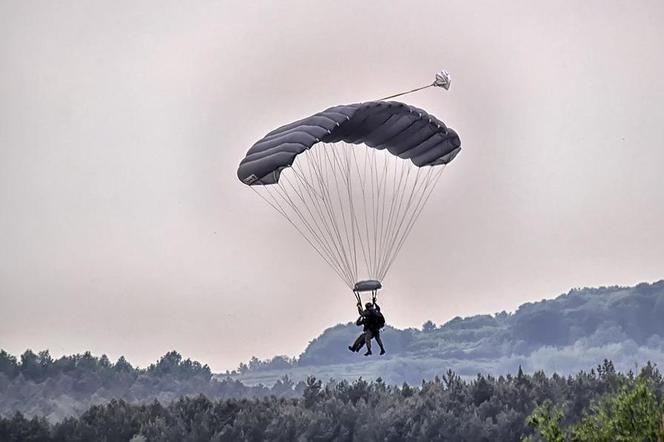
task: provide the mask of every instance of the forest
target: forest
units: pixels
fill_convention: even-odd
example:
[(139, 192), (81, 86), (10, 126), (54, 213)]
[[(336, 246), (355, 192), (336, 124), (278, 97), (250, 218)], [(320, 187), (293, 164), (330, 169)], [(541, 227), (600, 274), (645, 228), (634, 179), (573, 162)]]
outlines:
[(664, 383), (656, 364), (664, 360), (664, 281), (632, 287), (578, 288), (551, 300), (524, 304), (514, 312), (453, 319), (439, 327), (430, 320), (419, 329), (387, 329), (384, 337), (389, 354), (382, 358), (364, 358), (343, 350), (357, 331), (351, 324), (329, 327), (297, 357), (278, 356), (264, 361), (255, 357), (231, 371), (216, 375), (208, 366), (171, 351), (146, 368), (135, 367), (122, 356), (115, 360), (89, 353), (53, 357), (48, 350), (13, 355), (0, 350), (0, 440), (356, 440), (598, 440), (662, 440), (662, 397)]
[[(203, 394), (184, 396), (168, 404), (155, 400), (135, 404), (121, 398), (92, 406), (79, 416), (52, 423), (40, 416), (26, 418), (20, 411), (0, 419), (0, 441), (243, 441), (337, 441), (365, 440), (370, 441), (506, 441), (529, 440), (557, 441), (576, 440), (599, 441), (655, 441), (664, 439), (663, 400), (664, 382), (658, 369), (649, 363), (638, 372), (620, 373), (609, 360), (592, 369), (568, 376), (522, 373), (497, 377), (480, 375), (467, 382), (451, 371), (415, 386), (386, 384), (381, 380), (332, 381), (325, 383), (313, 377), (308, 378), (300, 395), (286, 397), (273, 394), (261, 397), (212, 399)], [(169, 376), (182, 381), (200, 375), (187, 364), (178, 364), (183, 371), (169, 372)], [(167, 375), (154, 366), (151, 376)]]
[(0, 415), (10, 415), (18, 411), (27, 416), (42, 416), (53, 423), (66, 417), (79, 415), (93, 405), (101, 404), (117, 399), (132, 403), (145, 403), (156, 400), (167, 404), (180, 397), (202, 394), (212, 399), (225, 398), (252, 398), (273, 395), (286, 398), (300, 396), (304, 388), (304, 381), (296, 385), (287, 378), (278, 381), (269, 388), (261, 385), (249, 387), (236, 380), (214, 378), (208, 366), (184, 358), (178, 353), (173, 351), (166, 354), (157, 362), (144, 369), (132, 366), (123, 356), (113, 363), (104, 355), (96, 357), (89, 352), (53, 359), (47, 350), (36, 353), (28, 350), (18, 358), (0, 350)]

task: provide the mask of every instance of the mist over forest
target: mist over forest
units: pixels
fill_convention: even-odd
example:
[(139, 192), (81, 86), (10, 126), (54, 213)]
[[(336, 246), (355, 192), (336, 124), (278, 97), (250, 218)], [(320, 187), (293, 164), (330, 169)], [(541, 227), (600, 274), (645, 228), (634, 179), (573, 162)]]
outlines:
[(610, 287), (575, 289), (552, 300), (523, 304), (514, 312), (453, 319), (439, 327), (429, 321), (420, 329), (400, 330), (388, 327), (383, 338), (388, 350), (388, 355), (365, 357), (348, 351), (347, 347), (360, 330), (352, 324), (341, 324), (328, 329), (310, 343), (298, 358), (278, 356), (264, 362), (254, 358), (228, 373), (213, 374), (207, 365), (184, 358), (177, 352), (170, 352), (146, 368), (135, 367), (123, 357), (114, 362), (104, 355), (98, 357), (89, 353), (53, 358), (47, 350), (35, 352), (28, 350), (18, 357), (0, 350), (0, 415), (10, 416), (17, 411), (28, 417), (42, 416), (52, 423), (83, 413), (90, 407), (118, 399), (130, 404), (171, 403), (181, 397), (189, 397), (201, 394), (211, 400), (248, 399), (272, 396), (285, 399), (302, 398), (312, 375), (332, 386), (339, 382), (354, 383), (360, 378), (390, 385), (417, 385), (448, 372), (469, 382), (481, 374), (489, 378), (517, 373), (576, 374), (611, 361), (612, 370), (637, 373), (650, 362), (660, 367), (664, 359), (664, 280), (651, 284), (644, 283), (633, 287)]
[[(605, 360), (601, 365), (568, 377), (545, 375), (541, 370), (529, 376), (521, 370), (512, 375), (494, 377), (479, 375), (467, 382), (450, 370), (416, 386), (385, 384), (381, 379), (325, 382), (310, 376), (297, 397), (285, 397), (272, 391), (268, 397), (250, 399), (229, 397), (214, 399), (202, 394), (185, 396), (171, 402), (139, 402), (116, 399), (91, 407), (78, 416), (57, 420), (36, 416), (30, 418), (19, 412), (12, 416), (0, 417), (0, 440), (9, 442), (40, 441), (179, 441), (331, 441), (466, 441), (479, 442), (502, 441), (535, 441), (560, 442), (566, 440), (612, 442), (617, 440), (636, 441), (660, 441), (664, 436), (664, 381), (657, 367), (647, 364), (638, 372), (618, 373), (611, 362)], [(153, 367), (150, 375), (158, 384), (160, 375), (173, 375), (189, 364), (170, 365), (162, 360), (158, 365), (172, 372), (158, 374)], [(184, 371), (179, 376), (194, 375), (194, 371)]]
[[(353, 324), (339, 324), (326, 330), (309, 344), (301, 356), (291, 359), (282, 355), (263, 361), (254, 358), (247, 364), (241, 364), (232, 377), (252, 385), (260, 383), (269, 384), (285, 374), (295, 380), (301, 380), (313, 373), (323, 378), (352, 379), (362, 376), (373, 379), (380, 377), (388, 383), (417, 383), (424, 379), (429, 379), (450, 368), (461, 376), (472, 377), (478, 373), (495, 374), (515, 373), (520, 367), (526, 372), (544, 371), (548, 373), (571, 374), (598, 364), (605, 359), (611, 359), (618, 370), (638, 369), (647, 361), (664, 363), (664, 280), (650, 284), (642, 283), (634, 287), (576, 288), (553, 299), (525, 303), (512, 313), (502, 312), (491, 315), (478, 315), (465, 318), (456, 317), (441, 326), (427, 321), (420, 329), (411, 328), (403, 330), (387, 327), (382, 334), (388, 353), (384, 356), (365, 357), (348, 351), (347, 347), (361, 330)], [(388, 323), (390, 311), (385, 311)]]

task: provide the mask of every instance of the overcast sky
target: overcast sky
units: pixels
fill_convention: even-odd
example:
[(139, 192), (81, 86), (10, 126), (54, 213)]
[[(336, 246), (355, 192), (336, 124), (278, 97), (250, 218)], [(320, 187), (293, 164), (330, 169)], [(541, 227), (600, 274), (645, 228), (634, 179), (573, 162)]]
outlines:
[(302, 1), (298, 2), (94, 2), (0, 1), (0, 347), (14, 354), (47, 348), (56, 356), (90, 350), (144, 366), (171, 349), (210, 364), (213, 370), (231, 369), (252, 356), (298, 355), (312, 338), (333, 324), (354, 320), (354, 298), (347, 288), (286, 222), (236, 178), (236, 166), (250, 146), (272, 128), (334, 105), (374, 99), (431, 82), (434, 72), (444, 67), (454, 75), (451, 91), (431, 90), (408, 96), (405, 100), (434, 114), (460, 134), (463, 150), (448, 168), (385, 282), (382, 304), (389, 322), (398, 327), (420, 326), (427, 318), (442, 324), (453, 317), (515, 309), (520, 303), (552, 297), (578, 286), (625, 285), (664, 278), (664, 56), (664, 5), (661, 1), (443, 2)]

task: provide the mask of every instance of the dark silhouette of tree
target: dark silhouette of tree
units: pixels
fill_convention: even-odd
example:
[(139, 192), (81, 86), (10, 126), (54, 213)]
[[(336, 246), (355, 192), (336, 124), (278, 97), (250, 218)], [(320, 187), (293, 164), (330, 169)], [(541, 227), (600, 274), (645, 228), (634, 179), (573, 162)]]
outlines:
[(429, 320), (422, 324), (422, 330), (424, 333), (428, 333), (432, 332), (436, 330), (436, 324), (430, 320)]
[(2, 350), (0, 352), (0, 374), (4, 374), (7, 378), (12, 379), (17, 375), (19, 371), (19, 366), (16, 357), (9, 354), (6, 351)]

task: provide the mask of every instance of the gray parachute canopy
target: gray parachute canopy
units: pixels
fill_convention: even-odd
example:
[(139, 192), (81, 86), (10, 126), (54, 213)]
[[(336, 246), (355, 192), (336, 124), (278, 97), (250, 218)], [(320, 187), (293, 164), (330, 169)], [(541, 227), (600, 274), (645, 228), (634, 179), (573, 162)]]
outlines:
[(278, 182), (280, 174), (283, 169), (292, 165), (296, 157), (317, 143), (333, 143), (341, 141), (352, 144), (363, 144), (381, 150), (386, 149), (395, 156), (410, 160), (418, 167), (448, 164), (460, 150), (460, 139), (456, 133), (435, 117), (420, 109), (400, 102), (375, 101), (363, 103), (335, 106), (311, 116), (283, 126), (270, 132), (251, 147), (241, 162), (237, 172), (239, 180), (249, 185), (266, 185)]
[(242, 160), (237, 173), (239, 179), (250, 187), (291, 223), (357, 296), (364, 291), (376, 292), (399, 252), (433, 190), (447, 163), (453, 160), (460, 150), (459, 136), (439, 120), (421, 109), (398, 102), (375, 101), (365, 103), (336, 106), (274, 130), (253, 145)]

